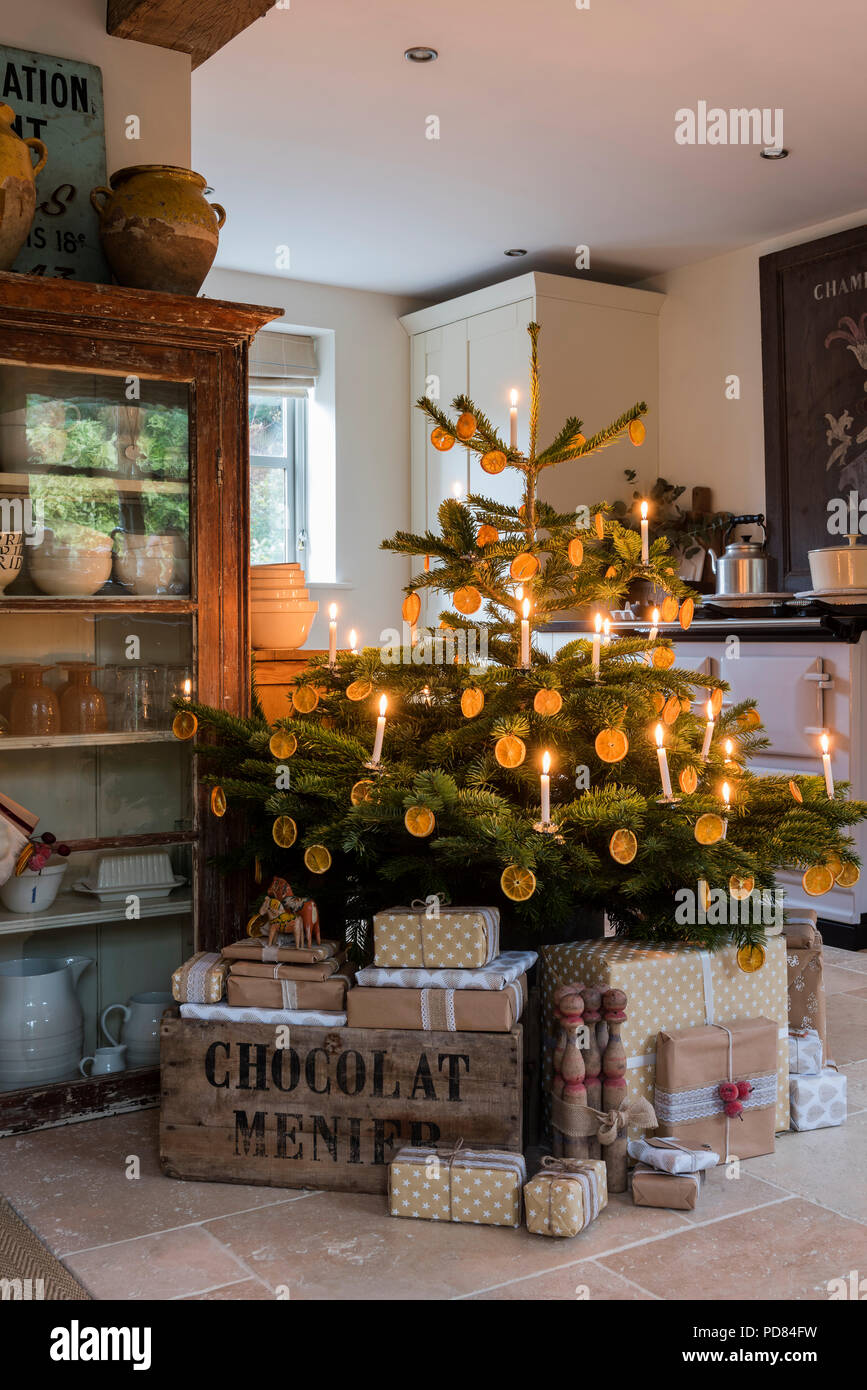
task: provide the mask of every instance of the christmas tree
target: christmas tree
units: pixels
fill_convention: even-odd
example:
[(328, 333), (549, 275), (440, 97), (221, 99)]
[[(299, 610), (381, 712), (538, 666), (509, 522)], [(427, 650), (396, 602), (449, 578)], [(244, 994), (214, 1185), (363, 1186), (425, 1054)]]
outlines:
[[(763, 938), (760, 895), (774, 889), (776, 870), (796, 867), (811, 894), (854, 882), (860, 870), (846, 827), (867, 816), (867, 804), (847, 801), (845, 785), (829, 796), (822, 777), (756, 777), (748, 760), (767, 744), (753, 701), (723, 707), (724, 681), (676, 667), (671, 641), (652, 631), (607, 641), (605, 632), (571, 641), (551, 659), (533, 645), (532, 630), (564, 609), (595, 613), (598, 627), (637, 579), (653, 585), (663, 620), (690, 624), (694, 604), (664, 537), (648, 544), (639, 532), (620, 525), (607, 502), (564, 515), (539, 498), (538, 482), (545, 469), (579, 462), (626, 436), (637, 446), (644, 440), (643, 402), (588, 439), (578, 417), (570, 418), (548, 446), (537, 452), (539, 405), (538, 324), (530, 330), (530, 447), (526, 455), (504, 441), (479, 407), (465, 395), (454, 399), (455, 421), (429, 397), (417, 402), (432, 423), (435, 448), (470, 448), (490, 475), (510, 468), (520, 473), (523, 501), (515, 508), (477, 494), (442, 502), (438, 532), (396, 534), (383, 548), (425, 560), (405, 590), (402, 632), (384, 633), (382, 646), (314, 658), (295, 683), (286, 717), (270, 727), (257, 705), (250, 719), (195, 705), (179, 714), (182, 734), (194, 733), (196, 722), (216, 738), (199, 746), (214, 811), (238, 816), (233, 866), (249, 863), (259, 884), (276, 872), (317, 901), (329, 935), (345, 928), (359, 947), (375, 910), (439, 894), (454, 904), (497, 904), (505, 914), (506, 943), (569, 936), (585, 910), (604, 910), (620, 932), (652, 940), (689, 940), (713, 949), (734, 939), (747, 950)], [(451, 596), (434, 632), (419, 628), (421, 590)]]

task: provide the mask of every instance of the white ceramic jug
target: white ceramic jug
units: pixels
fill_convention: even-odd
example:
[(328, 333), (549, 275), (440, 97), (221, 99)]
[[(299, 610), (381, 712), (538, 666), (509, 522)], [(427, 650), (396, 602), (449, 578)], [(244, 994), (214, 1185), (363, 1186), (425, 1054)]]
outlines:
[(77, 1077), (83, 1046), (83, 1014), (76, 992), (78, 981), (85, 968), (94, 962), (89, 957), (28, 957), (0, 963), (0, 1089), (8, 1090)]
[[(121, 1040), (127, 1049), (127, 1065), (129, 1069), (159, 1065), (160, 1043), (160, 1021), (163, 1013), (174, 1001), (171, 993), (156, 991), (148, 991), (132, 995), (126, 1005), (118, 1003), (109, 1006), (102, 1012), (101, 1023), (103, 1031), (111, 1044), (117, 1046)], [(114, 1009), (120, 1009), (124, 1017), (120, 1038), (115, 1038), (106, 1026), (106, 1018)]]
[[(125, 1055), (126, 1047), (122, 1045), (103, 1047), (97, 1047), (93, 1055), (83, 1058), (80, 1063), (80, 1070), (82, 1075), (87, 1078), (124, 1071), (126, 1067)], [(93, 1063), (89, 1074), (86, 1068), (88, 1062)]]

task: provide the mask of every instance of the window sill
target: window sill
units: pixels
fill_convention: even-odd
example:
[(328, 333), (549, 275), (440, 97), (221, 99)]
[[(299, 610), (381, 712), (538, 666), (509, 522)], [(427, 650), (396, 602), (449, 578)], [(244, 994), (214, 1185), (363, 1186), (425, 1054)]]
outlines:
[(353, 582), (341, 581), (308, 581), (306, 587), (310, 590), (351, 590), (357, 587)]

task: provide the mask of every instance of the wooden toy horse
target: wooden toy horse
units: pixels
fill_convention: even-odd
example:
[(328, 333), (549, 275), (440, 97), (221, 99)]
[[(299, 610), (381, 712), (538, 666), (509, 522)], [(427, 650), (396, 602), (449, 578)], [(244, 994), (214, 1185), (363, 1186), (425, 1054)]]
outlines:
[(314, 899), (295, 896), (290, 884), (282, 878), (275, 878), (269, 886), (264, 900), (258, 912), (248, 925), (248, 935), (264, 935), (267, 928), (268, 945), (273, 945), (278, 934), (285, 933), (294, 935), (296, 947), (309, 946), (320, 941), (318, 910)]

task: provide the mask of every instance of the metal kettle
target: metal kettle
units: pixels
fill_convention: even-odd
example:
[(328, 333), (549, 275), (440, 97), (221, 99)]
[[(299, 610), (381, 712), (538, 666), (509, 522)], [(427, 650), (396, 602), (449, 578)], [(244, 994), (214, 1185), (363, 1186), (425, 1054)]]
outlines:
[[(747, 595), (767, 592), (767, 558), (764, 551), (766, 540), (765, 518), (762, 514), (734, 516), (724, 535), (725, 550), (721, 557), (710, 551), (711, 566), (716, 577), (716, 595)], [(761, 542), (752, 541), (750, 534), (745, 534), (740, 540), (728, 543), (729, 537), (737, 526), (754, 523), (760, 525), (763, 533)]]

